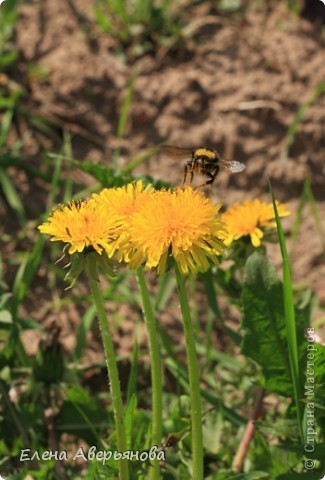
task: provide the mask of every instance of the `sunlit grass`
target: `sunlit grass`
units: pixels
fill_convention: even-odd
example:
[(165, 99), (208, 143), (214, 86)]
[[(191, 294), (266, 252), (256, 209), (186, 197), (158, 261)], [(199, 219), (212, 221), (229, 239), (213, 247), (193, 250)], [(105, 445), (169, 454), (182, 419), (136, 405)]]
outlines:
[(302, 391), (302, 387), (300, 383), (297, 336), (297, 327), (295, 317), (293, 293), (290, 264), (283, 230), (272, 188), (271, 183), (269, 184), (277, 226), (278, 238), (282, 256), (283, 274), (284, 307), (287, 336), (290, 365), (291, 374), (294, 392), (296, 411), (301, 443), (304, 443), (304, 438), (302, 421), (303, 415), (301, 403)]

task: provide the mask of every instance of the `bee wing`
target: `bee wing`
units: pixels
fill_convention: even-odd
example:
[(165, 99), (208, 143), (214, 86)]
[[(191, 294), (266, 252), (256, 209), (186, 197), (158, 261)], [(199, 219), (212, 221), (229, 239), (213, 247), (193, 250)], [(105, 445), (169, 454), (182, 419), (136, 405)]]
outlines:
[(192, 153), (192, 150), (187, 149), (183, 149), (178, 147), (168, 145), (164, 145), (163, 147), (162, 145), (162, 152), (169, 157), (175, 159), (180, 159), (178, 160), (185, 159), (191, 157)]
[(220, 162), (225, 168), (226, 168), (233, 173), (238, 173), (243, 171), (246, 167), (246, 165), (237, 161), (233, 160), (227, 160), (219, 158)]

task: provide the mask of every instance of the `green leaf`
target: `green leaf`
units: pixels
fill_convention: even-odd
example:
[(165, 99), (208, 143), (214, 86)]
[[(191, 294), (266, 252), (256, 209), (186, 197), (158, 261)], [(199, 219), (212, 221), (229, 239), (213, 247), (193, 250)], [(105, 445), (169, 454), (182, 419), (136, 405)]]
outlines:
[[(264, 377), (264, 386), (269, 390), (287, 396), (293, 396), (293, 390), (290, 369), (284, 317), (283, 292), (282, 285), (274, 268), (262, 254), (254, 253), (248, 258), (245, 268), (244, 288), (242, 297), (243, 307), (243, 321), (242, 326), (245, 331), (242, 346), (242, 353), (255, 361), (261, 366)], [(306, 322), (305, 315), (297, 314), (299, 343), (304, 351), (304, 329)]]
[(11, 313), (9, 310), (4, 310), (0, 311), (0, 325), (5, 325), (12, 324), (13, 321)]
[[(279, 449), (275, 446), (270, 444), (265, 435), (257, 428), (254, 434), (254, 448), (251, 448), (249, 457), (254, 468), (267, 471), (272, 479), (278, 475), (286, 472), (289, 464), (292, 467), (297, 465), (301, 460), (301, 458), (296, 451), (292, 450)], [(298, 431), (295, 427), (295, 439), (297, 436)]]
[(107, 188), (114, 187), (119, 187), (124, 185), (132, 181), (134, 179), (131, 177), (122, 177), (118, 175), (116, 168), (110, 168), (88, 161), (82, 163), (72, 159), (72, 164), (79, 168), (81, 170), (91, 175), (100, 182), (102, 186)]
[(79, 438), (83, 438), (87, 441), (89, 445), (101, 445), (100, 437), (98, 432), (107, 427), (108, 420), (109, 418), (105, 410), (99, 402), (93, 397), (89, 396), (85, 389), (76, 385), (68, 389), (67, 394), (67, 399), (62, 405), (57, 418), (57, 428), (59, 432), (66, 432), (74, 434)]

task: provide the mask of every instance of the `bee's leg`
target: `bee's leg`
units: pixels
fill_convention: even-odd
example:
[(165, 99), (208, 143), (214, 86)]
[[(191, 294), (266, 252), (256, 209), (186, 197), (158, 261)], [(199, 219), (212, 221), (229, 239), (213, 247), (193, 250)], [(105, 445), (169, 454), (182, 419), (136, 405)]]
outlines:
[(193, 162), (187, 162), (184, 168), (184, 174), (182, 186), (185, 184), (187, 178), (188, 172), (190, 175), (190, 184), (192, 183), (193, 177), (194, 168)]
[(202, 184), (197, 185), (192, 189), (195, 190), (196, 190), (204, 186), (206, 186), (206, 183), (202, 183)]
[(213, 173), (207, 172), (207, 175), (209, 178), (206, 183), (206, 185), (210, 185), (212, 189), (216, 177), (219, 171), (219, 165), (217, 165), (214, 172)]
[(189, 165), (190, 179), (190, 180), (189, 184), (192, 184), (194, 173), (195, 166), (195, 162), (192, 161)]
[(217, 165), (213, 173), (209, 172), (210, 171), (206, 172), (206, 176), (208, 176), (208, 180), (206, 182), (199, 185), (195, 187), (195, 189), (199, 188), (203, 186), (207, 186), (210, 185), (212, 189), (216, 177), (219, 171), (219, 165)]
[(184, 186), (184, 184), (185, 184), (188, 172), (189, 166), (187, 163), (184, 167), (184, 173), (182, 186)]

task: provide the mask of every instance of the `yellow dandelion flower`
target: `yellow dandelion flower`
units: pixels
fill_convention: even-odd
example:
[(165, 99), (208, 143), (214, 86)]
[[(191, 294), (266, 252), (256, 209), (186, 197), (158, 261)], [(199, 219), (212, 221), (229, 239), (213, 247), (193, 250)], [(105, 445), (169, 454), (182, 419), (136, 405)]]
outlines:
[(95, 202), (93, 199), (84, 201), (75, 203), (71, 202), (69, 205), (61, 206), (52, 212), (49, 220), (38, 227), (41, 233), (47, 234), (52, 236), (51, 241), (61, 241), (70, 245), (68, 250), (69, 254), (80, 253), (86, 249), (91, 248), (100, 254), (104, 249), (110, 258), (115, 251), (111, 241), (116, 238), (116, 234), (117, 229), (121, 223), (121, 219), (117, 214), (108, 216), (106, 210)]
[(142, 202), (143, 197), (149, 193), (152, 189), (151, 185), (144, 187), (141, 180), (135, 183), (131, 183), (119, 188), (114, 188), (104, 189), (98, 194), (93, 194), (94, 201), (105, 208), (107, 215), (117, 215), (121, 218), (121, 222), (117, 232), (118, 236), (113, 244), (116, 251), (116, 259), (120, 261), (129, 261), (127, 254), (127, 249), (122, 247), (128, 243), (129, 235), (130, 218), (139, 208)]
[(114, 188), (105, 188), (98, 194), (93, 194), (93, 197), (96, 202), (106, 205), (106, 209), (111, 209), (115, 213), (117, 213), (127, 221), (133, 213), (137, 210), (138, 206), (137, 201), (139, 197), (145, 193), (150, 191), (151, 186), (144, 187), (141, 180), (134, 183), (130, 183), (122, 187)]
[(200, 192), (188, 187), (184, 189), (178, 188), (173, 191), (169, 190), (155, 191), (141, 199), (141, 203), (138, 207), (138, 211), (133, 214), (130, 219), (128, 252), (131, 268), (136, 268), (144, 263), (146, 268), (157, 268), (159, 274), (165, 270), (168, 257), (172, 257), (177, 263), (182, 274), (186, 276), (189, 272), (206, 271), (209, 267), (209, 259), (217, 265), (219, 256), (223, 253), (225, 247), (223, 241), (228, 235), (225, 225), (217, 215), (221, 205), (216, 206)]
[[(275, 228), (276, 224), (273, 207), (273, 203), (268, 204), (256, 199), (252, 200), (246, 200), (241, 203), (236, 203), (231, 207), (222, 215), (222, 219), (227, 225), (230, 237), (225, 241), (229, 245), (233, 240), (237, 240), (242, 237), (250, 236), (253, 247), (259, 247), (264, 234), (263, 229)], [(290, 215), (286, 205), (276, 202), (278, 210), (279, 216), (282, 217)]]

